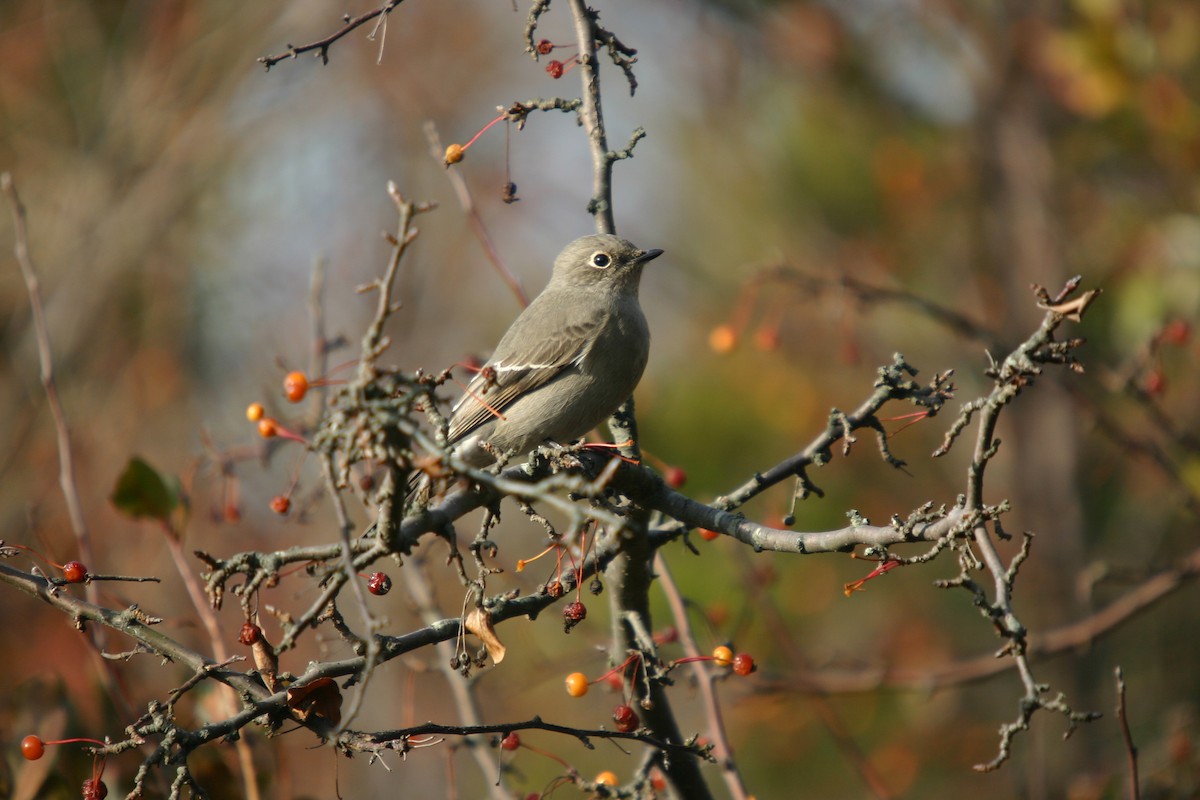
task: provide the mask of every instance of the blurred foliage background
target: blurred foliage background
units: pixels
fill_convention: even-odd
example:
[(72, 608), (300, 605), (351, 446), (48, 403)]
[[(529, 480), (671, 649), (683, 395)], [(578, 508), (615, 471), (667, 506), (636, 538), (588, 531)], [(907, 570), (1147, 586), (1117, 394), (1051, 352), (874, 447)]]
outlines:
[[(685, 2), (598, 3), (603, 23), (639, 52), (637, 94), (609, 67), (603, 77), (611, 146), (642, 124), (650, 134), (615, 172), (618, 230), (643, 247), (664, 247), (642, 290), (656, 345), (638, 396), (643, 443), (655, 457), (686, 470), (691, 495), (711, 499), (802, 446), (835, 406), (851, 407), (869, 393), (875, 368), (900, 350), (927, 375), (954, 367), (964, 401), (984, 389), (987, 360), (1028, 336), (1040, 318), (1028, 285), (1058, 288), (1071, 274), (1106, 292), (1084, 324), (1086, 375), (1049, 374), (1004, 418), (987, 500), (1012, 499), (1007, 529), (1038, 534), (1018, 585), (1017, 610), (1035, 635), (1082, 619), (1195, 551), (1200, 489), (1195, 321), (1200, 295), (1200, 5), (1175, 2)], [(328, 66), (306, 57), (265, 70), (254, 59), (326, 35), (373, 4), (14, 0), (0, 4), (0, 169), (11, 170), (26, 203), (83, 499), (100, 555), (93, 571), (163, 575), (162, 585), (104, 585), (104, 600), (165, 616), (164, 631), (209, 648), (156, 529), (122, 519), (106, 498), (131, 454), (184, 477), (193, 496), (187, 545), (219, 553), (330, 540), (331, 514), (320, 501), (282, 520), (267, 505), (299, 472), (302, 498), (318, 489), (317, 467), (295, 448), (263, 449), (242, 414), (251, 399), (281, 406), (279, 379), (310, 358), (308, 287), (314, 263), (325, 262), (328, 328), (355, 343), (375, 301), (353, 291), (383, 267), (395, 214), (384, 187), (392, 179), (408, 198), (439, 202), (401, 276), (390, 360), (404, 369), (440, 369), (492, 344), (519, 308), (489, 266), (421, 127), (432, 120), (444, 141), (464, 141), (512, 100), (579, 93), (574, 72), (557, 83), (522, 51), (526, 10), (505, 3), (405, 2), (369, 40), (370, 25), (333, 46)], [(1124, 748), (1114, 714), (1114, 666), (1124, 667), (1146, 797), (1198, 797), (1199, 593), (1189, 584), (1083, 648), (1038, 661), (1039, 677), (1105, 717), (1062, 742), (1063, 721), (1041, 714), (999, 773), (971, 771), (994, 754), (997, 725), (1015, 716), (1019, 685), (1011, 673), (944, 686), (932, 671), (998, 647), (969, 599), (931, 586), (957, 570), (949, 561), (895, 571), (847, 600), (841, 586), (869, 570), (849, 557), (756, 555), (730, 541), (699, 542), (699, 558), (676, 545), (665, 554), (695, 607), (705, 647), (731, 639), (760, 663), (758, 676), (721, 687), (737, 753), (756, 796), (864, 797), (869, 768), (895, 797), (1092, 798), (1123, 796)], [(590, 170), (583, 139), (570, 115), (544, 113), (507, 137), (507, 159), (521, 202), (503, 204), (507, 136), (497, 126), (458, 165), (505, 260), (534, 293), (562, 243), (589, 231)], [(13, 229), (6, 209), (0, 229), (0, 537), (70, 559), (74, 544), (58, 485), (54, 430), (40, 386), (28, 300), (11, 252)], [(0, 649), (5, 782), (41, 780), (42, 796), (74, 796), (89, 764), (64, 751), (61, 773), (32, 780), (14, 753), (20, 736), (53, 728), (98, 737), (128, 724), (98, 685), (71, 621), (10, 593)], [(487, 720), (545, 718), (585, 726), (604, 724), (614, 701), (598, 692), (566, 704), (561, 676), (605, 671), (603, 602), (567, 640), (555, 616), (502, 628), (510, 659), (478, 680)], [(827, 495), (800, 505), (797, 528), (839, 527), (851, 507), (879, 522), (927, 501), (951, 502), (964, 484), (966, 449), (930, 461), (948, 415), (906, 429), (891, 442), (907, 473), (882, 465), (868, 440), (813, 476)], [(463, 796), (479, 796), (488, 777), (448, 745), (415, 752), (389, 771), (343, 760), (336, 768), (343, 794), (446, 795), (451, 770)], [(422, 654), (387, 665), (360, 728), (453, 719), (443, 679)], [(254, 743), (269, 797), (334, 796), (335, 757), (301, 733)], [(890, 669), (929, 677), (900, 687), (814, 697), (807, 678)], [(119, 666), (135, 709), (188, 677), (143, 656)], [(847, 280), (912, 293), (968, 317), (985, 335), (946, 328), (907, 302), (869, 302)], [(592, 773), (604, 767), (628, 776), (635, 758), (533, 733), (525, 738)], [(542, 534), (512, 512), (500, 539), (502, 564), (536, 553)], [(232, 755), (210, 748), (204, 768), (215, 797), (236, 795)], [(559, 768), (522, 751), (512, 785), (536, 792)], [(462, 600), (435, 544), (425, 555), (449, 616)], [(418, 624), (401, 591), (380, 602), (396, 633)], [(237, 447), (254, 455), (222, 479), (203, 452)], [(705, 725), (691, 687), (673, 690), (685, 731)], [(554, 8), (538, 33), (556, 42), (573, 39), (567, 10)], [(780, 489), (747, 510), (767, 521), (786, 514), (789, 492)], [(340, 651), (336, 641), (310, 641), (285, 668)], [(136, 767), (131, 757), (111, 760), (105, 780), (118, 792)], [(284, 583), (267, 602), (292, 611), (312, 600)], [(530, 592), (545, 576), (508, 573), (512, 586)], [(738, 335), (715, 349), (709, 337), (722, 324)], [(811, 280), (756, 278), (780, 266)], [(224, 610), (232, 647), (240, 620)]]

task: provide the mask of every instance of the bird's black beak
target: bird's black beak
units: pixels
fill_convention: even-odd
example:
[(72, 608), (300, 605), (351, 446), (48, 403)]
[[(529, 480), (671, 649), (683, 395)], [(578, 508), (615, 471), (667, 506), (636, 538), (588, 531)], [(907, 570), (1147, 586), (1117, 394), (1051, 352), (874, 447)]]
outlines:
[(651, 249), (642, 252), (636, 259), (636, 263), (643, 264), (654, 259), (663, 254), (663, 249)]

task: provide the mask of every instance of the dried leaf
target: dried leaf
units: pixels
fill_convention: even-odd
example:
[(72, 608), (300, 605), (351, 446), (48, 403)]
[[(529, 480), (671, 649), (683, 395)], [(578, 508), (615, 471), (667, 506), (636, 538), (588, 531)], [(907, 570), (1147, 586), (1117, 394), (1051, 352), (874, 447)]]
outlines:
[(265, 684), (272, 693), (278, 690), (277, 674), (278, 670), (278, 658), (273, 647), (261, 634), (252, 644), (252, 653), (254, 662)]
[(1082, 315), (1101, 292), (1101, 289), (1091, 290), (1072, 300), (1054, 305), (1042, 305), (1047, 309), (1062, 315), (1075, 322), (1081, 321)]
[(500, 641), (495, 633), (490, 614), (479, 608), (475, 608), (468, 615), (464, 623), (467, 630), (482, 640), (493, 662), (498, 665), (505, 658), (506, 648)]
[(342, 697), (338, 686), (332, 678), (322, 677), (302, 686), (289, 688), (287, 692), (287, 704), (293, 711), (293, 715), (303, 723), (313, 715), (328, 720), (334, 727), (341, 722)]

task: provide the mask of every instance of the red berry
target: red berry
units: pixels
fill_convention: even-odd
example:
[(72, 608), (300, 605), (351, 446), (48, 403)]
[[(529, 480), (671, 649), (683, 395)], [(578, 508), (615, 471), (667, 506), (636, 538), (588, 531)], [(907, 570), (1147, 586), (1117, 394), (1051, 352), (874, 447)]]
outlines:
[(1153, 396), (1161, 395), (1166, 387), (1165, 376), (1160, 368), (1156, 368), (1147, 375), (1144, 380), (1143, 388), (1146, 393)]
[(45, 754), (45, 743), (37, 735), (27, 735), (21, 741), (21, 752), (23, 757), (28, 760), (38, 760)]
[(624, 681), (620, 672), (609, 672), (605, 679), (609, 687), (612, 691), (620, 693), (624, 691)]
[(287, 374), (284, 379), (284, 394), (289, 401), (295, 403), (300, 402), (305, 396), (310, 385), (308, 380), (304, 373), (299, 371), (294, 371)]
[(261, 638), (262, 634), (261, 628), (252, 622), (247, 622), (242, 625), (238, 638), (239, 643), (249, 646), (254, 644)]
[(1179, 346), (1185, 344), (1190, 337), (1191, 329), (1189, 323), (1183, 320), (1176, 319), (1168, 323), (1162, 330), (1160, 335), (1161, 341), (1165, 343)]
[(63, 576), (66, 581), (73, 584), (84, 582), (88, 576), (87, 568), (81, 562), (72, 560), (62, 566)]
[(677, 489), (683, 486), (687, 480), (687, 473), (681, 467), (671, 466), (666, 469), (664, 473), (664, 479), (668, 486)]
[(83, 800), (102, 800), (108, 796), (108, 790), (103, 781), (98, 778), (89, 778), (82, 783), (82, 796)]
[(664, 776), (659, 770), (655, 769), (651, 775), (651, 784), (654, 790), (660, 792), (665, 792), (667, 788), (667, 784)]
[(555, 48), (551, 40), (543, 39), (538, 42), (536, 49), (539, 55), (547, 55)]
[(708, 529), (700, 529), (700, 537), (706, 541), (712, 541), (716, 539), (720, 536), (719, 532)]
[(748, 676), (757, 669), (753, 659), (749, 654), (741, 653), (734, 657), (732, 664), (732, 668), (735, 674), (742, 676)]
[(551, 60), (546, 67), (546, 71), (552, 78), (557, 79), (561, 78), (564, 72), (564, 66), (562, 62), (557, 60)]
[(368, 578), (368, 590), (373, 594), (379, 596), (386, 595), (392, 589), (392, 582), (389, 576), (383, 572), (375, 572)]
[(290, 509), (290, 499), (284, 495), (279, 495), (272, 498), (270, 502), (270, 507), (272, 511), (280, 515), (286, 515)]
[(778, 348), (780, 344), (780, 334), (777, 325), (764, 325), (756, 330), (754, 339), (756, 347), (761, 351), (768, 352), (772, 352)]
[(638, 729), (640, 726), (640, 719), (634, 710), (627, 705), (622, 704), (615, 707), (613, 714), (613, 719), (617, 730), (621, 732), (628, 733)]
[(564, 628), (564, 632), (568, 632), (586, 618), (587, 612), (586, 607), (580, 602), (576, 601), (568, 604), (563, 608)]
[(515, 732), (511, 732), (502, 739), (501, 746), (505, 751), (516, 751), (520, 746), (520, 740), (519, 735)]

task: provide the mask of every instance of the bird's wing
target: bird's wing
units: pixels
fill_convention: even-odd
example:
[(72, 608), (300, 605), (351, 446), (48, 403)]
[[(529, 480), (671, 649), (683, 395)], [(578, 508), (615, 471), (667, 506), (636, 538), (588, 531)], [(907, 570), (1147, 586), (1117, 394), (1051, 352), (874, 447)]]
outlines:
[[(596, 315), (582, 321), (570, 322), (563, 318), (560, 325), (547, 325), (548, 319), (542, 316), (538, 340), (530, 342), (524, 321), (527, 315), (522, 315), (503, 337), (492, 359), (470, 382), (464, 395), (453, 407), (447, 438), (452, 445), (465, 438), (482, 425), (495, 418), (503, 416), (504, 411), (515, 399), (548, 383), (566, 370), (582, 361), (605, 322), (605, 315)], [(546, 336), (546, 330), (552, 330), (554, 335)]]

